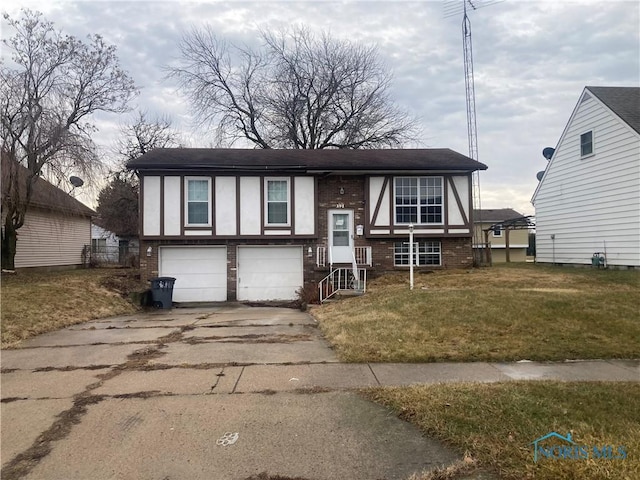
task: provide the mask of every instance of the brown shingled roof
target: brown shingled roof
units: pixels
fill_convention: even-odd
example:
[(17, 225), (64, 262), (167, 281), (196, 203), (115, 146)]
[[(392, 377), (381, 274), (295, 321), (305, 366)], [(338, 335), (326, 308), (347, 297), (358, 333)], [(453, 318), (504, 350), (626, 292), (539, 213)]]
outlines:
[(483, 222), (490, 222), (494, 223), (523, 217), (522, 214), (510, 208), (505, 208), (501, 209), (490, 209), (474, 210), (474, 219), (478, 220), (479, 219)]
[[(62, 190), (56, 187), (42, 178), (35, 178), (29, 206), (42, 208), (69, 214), (83, 216), (95, 216), (96, 212)], [(9, 186), (8, 182), (9, 174), (11, 167), (8, 162), (11, 162), (3, 155), (2, 162), (2, 193), (3, 201), (8, 192)], [(26, 180), (29, 173), (27, 169), (21, 165), (14, 163), (13, 167), (17, 169), (17, 174), (21, 185), (26, 185)], [(22, 187), (21, 192), (23, 200), (26, 193)]]
[(342, 172), (353, 171), (372, 172), (391, 171), (465, 171), (486, 170), (487, 166), (466, 156), (449, 149), (327, 149), (315, 150), (293, 149), (228, 149), (169, 148), (165, 149), (155, 149), (127, 163), (128, 168), (136, 170), (173, 170), (260, 171)]

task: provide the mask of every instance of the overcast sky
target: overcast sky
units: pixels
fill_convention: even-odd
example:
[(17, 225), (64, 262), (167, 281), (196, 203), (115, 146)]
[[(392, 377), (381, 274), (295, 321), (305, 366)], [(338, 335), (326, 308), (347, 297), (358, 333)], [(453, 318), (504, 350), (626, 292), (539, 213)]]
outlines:
[[(376, 45), (382, 58), (394, 75), (392, 98), (401, 106), (420, 118), (422, 134), (416, 147), (449, 148), (468, 155), (467, 128), (461, 27), (462, 15), (445, 16), (451, 2), (433, 1), (404, 2), (398, 1), (290, 1), (280, 2), (198, 1), (18, 1), (2, 11), (18, 17), (21, 6), (40, 11), (60, 29), (81, 38), (97, 32), (116, 47), (122, 65), (142, 89), (135, 105), (153, 114), (168, 114), (178, 129), (188, 133), (190, 146), (210, 146), (214, 139), (192, 128), (188, 102), (177, 92), (173, 83), (165, 79), (162, 66), (172, 64), (178, 56), (177, 45), (183, 31), (209, 23), (222, 38), (257, 46), (260, 31), (301, 23), (313, 30), (330, 32), (335, 37)], [(547, 146), (555, 147), (584, 86), (640, 86), (640, 1), (537, 1), (505, 0), (471, 12), (476, 99), (479, 160), (490, 168), (481, 174), (482, 208), (513, 208), (524, 214), (534, 214), (530, 199), (537, 184), (536, 173), (547, 165), (540, 152)], [(95, 141), (106, 149), (113, 140), (118, 125), (127, 119), (113, 115), (99, 118)], [(2, 38), (13, 34), (2, 22)]]

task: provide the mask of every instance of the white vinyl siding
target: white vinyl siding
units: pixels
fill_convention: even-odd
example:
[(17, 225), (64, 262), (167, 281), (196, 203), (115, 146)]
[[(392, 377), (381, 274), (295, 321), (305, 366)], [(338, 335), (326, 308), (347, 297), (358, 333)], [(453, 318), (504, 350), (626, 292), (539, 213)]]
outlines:
[[(586, 98), (578, 105), (563, 134), (543, 180), (539, 186), (533, 200), (536, 210), (536, 261), (545, 263), (590, 264), (592, 255), (596, 252), (606, 253), (608, 265), (640, 266), (640, 135), (614, 115), (595, 98)], [(593, 130), (597, 153), (586, 159), (581, 156), (580, 135)]]
[(215, 182), (215, 209), (216, 235), (235, 235), (237, 227), (236, 204), (236, 177), (216, 177)]
[(16, 249), (15, 268), (54, 266), (82, 265), (82, 253), (84, 246), (91, 244), (91, 227), (90, 218), (66, 215), (36, 208), (32, 208), (27, 211), (24, 226), (18, 230), (18, 239)]
[(180, 197), (180, 186), (181, 180), (179, 176), (164, 177), (164, 236), (175, 236), (180, 235), (181, 231), (180, 221), (181, 205), (178, 200)]
[(313, 177), (295, 177), (294, 217), (295, 221), (295, 235), (311, 235), (315, 233), (315, 181)]

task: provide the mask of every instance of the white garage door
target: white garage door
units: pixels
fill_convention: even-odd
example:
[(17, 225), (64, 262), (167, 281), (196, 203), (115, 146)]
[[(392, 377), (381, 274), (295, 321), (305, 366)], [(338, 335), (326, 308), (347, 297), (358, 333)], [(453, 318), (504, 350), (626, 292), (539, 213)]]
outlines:
[(225, 247), (159, 247), (159, 270), (160, 276), (176, 277), (173, 294), (173, 302), (184, 302), (227, 301), (227, 255)]
[(296, 292), (303, 284), (303, 259), (302, 247), (238, 247), (238, 289), (237, 294), (238, 300), (252, 301), (263, 300), (291, 300), (296, 298)]

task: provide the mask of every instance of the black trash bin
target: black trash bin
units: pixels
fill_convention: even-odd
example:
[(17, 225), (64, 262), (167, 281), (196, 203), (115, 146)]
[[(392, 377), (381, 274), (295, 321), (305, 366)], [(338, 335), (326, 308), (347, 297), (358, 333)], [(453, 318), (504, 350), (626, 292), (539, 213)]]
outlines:
[(172, 277), (157, 277), (150, 280), (153, 306), (157, 308), (170, 309), (172, 306), (172, 296), (174, 284), (176, 279)]

